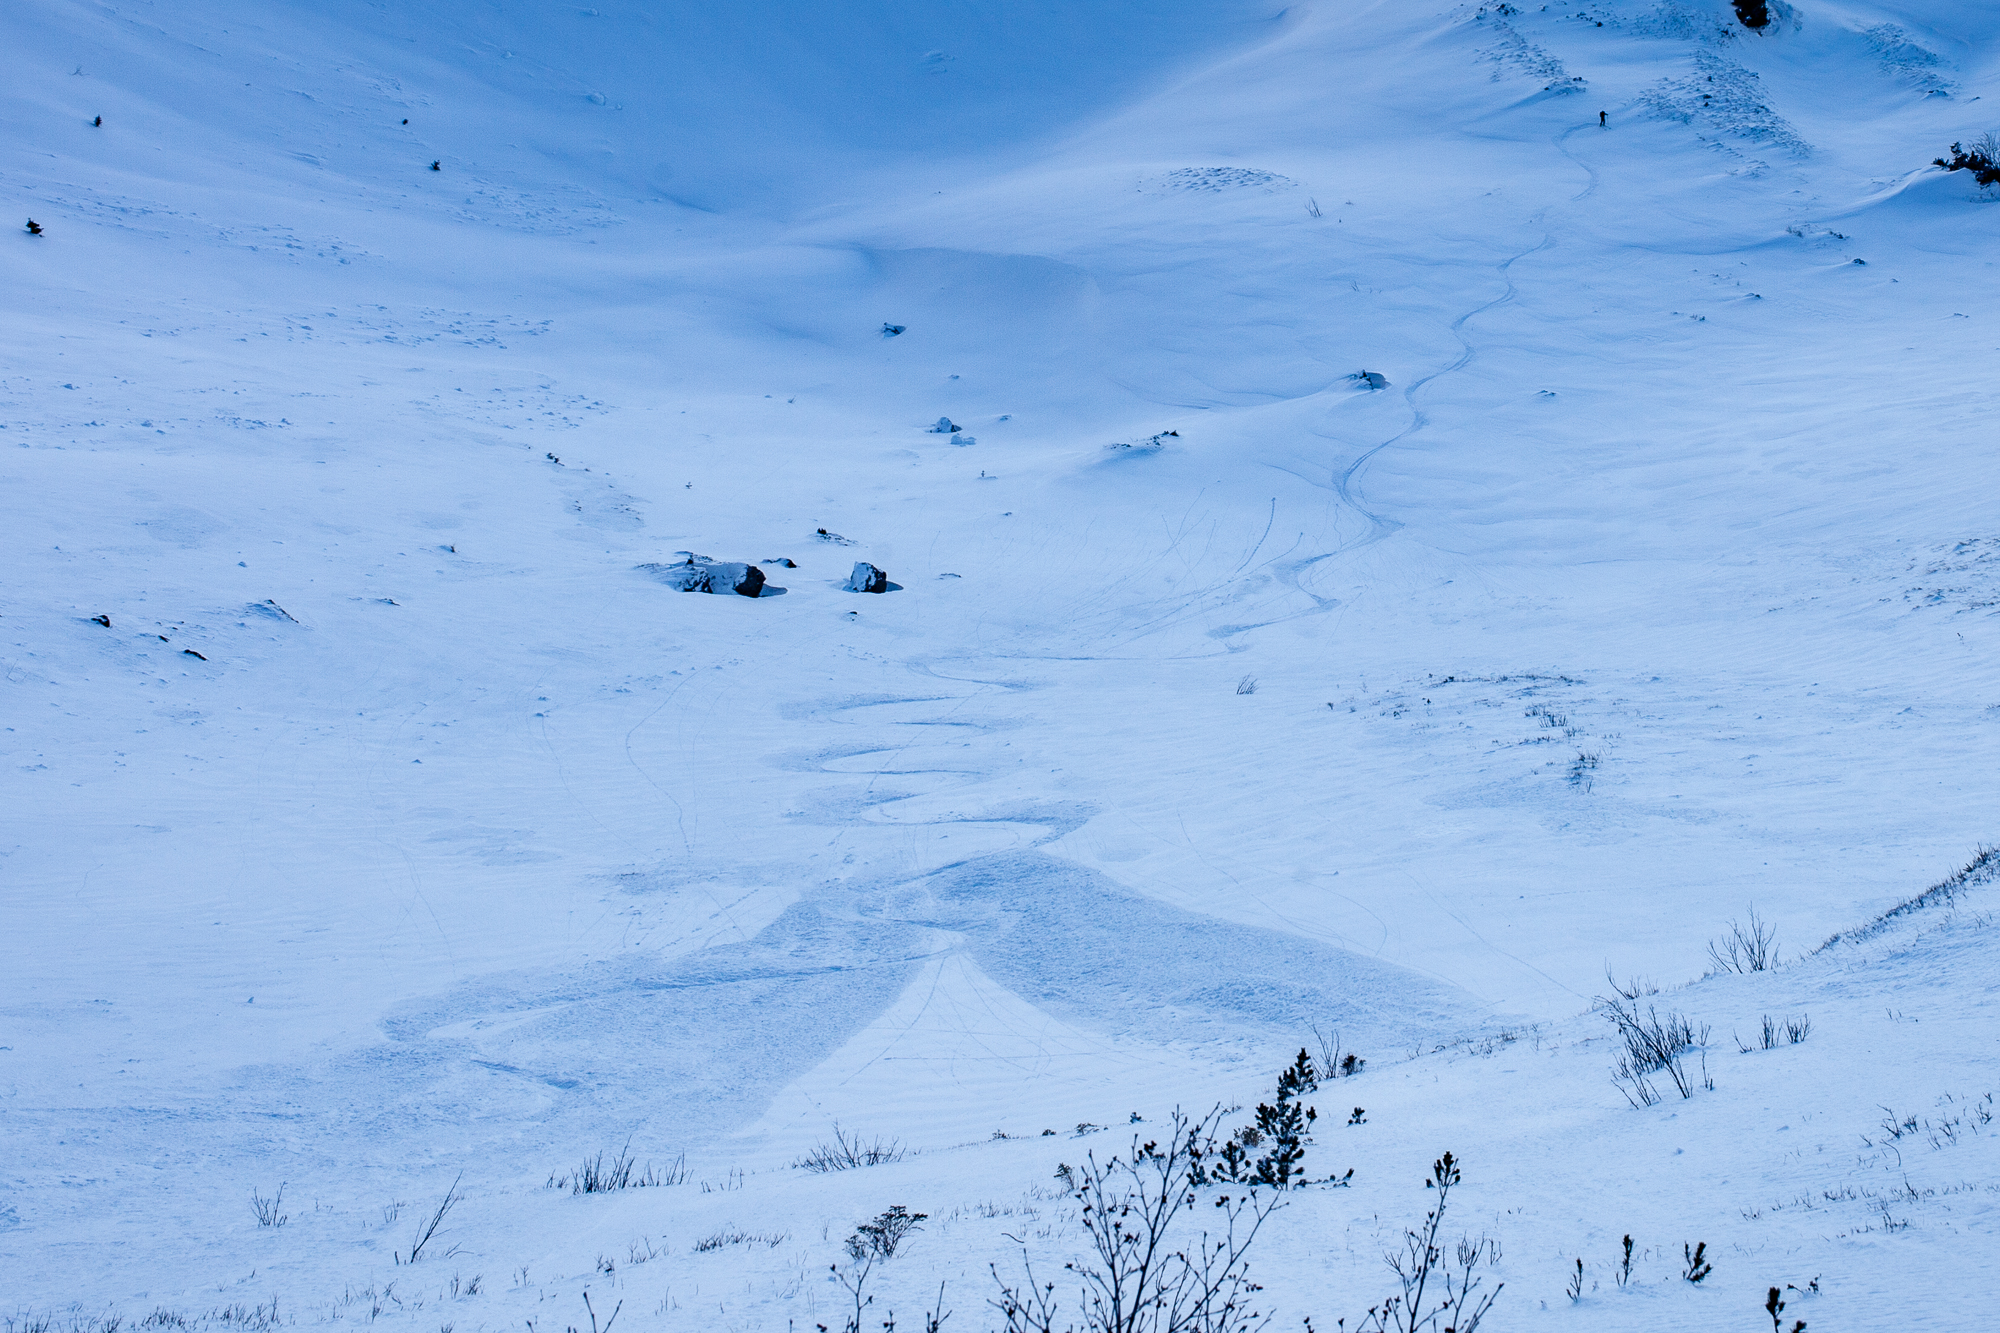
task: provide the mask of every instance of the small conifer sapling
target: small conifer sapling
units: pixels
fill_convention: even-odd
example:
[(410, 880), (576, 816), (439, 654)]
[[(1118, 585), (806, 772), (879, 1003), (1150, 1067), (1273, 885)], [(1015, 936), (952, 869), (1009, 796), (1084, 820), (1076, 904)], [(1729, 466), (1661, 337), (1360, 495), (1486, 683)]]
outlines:
[[(1786, 1333), (1782, 1325), (1781, 1315), (1787, 1304), (1782, 1298), (1781, 1290), (1776, 1285), (1769, 1288), (1764, 1308), (1772, 1320), (1774, 1333)], [(1804, 1333), (1806, 1322), (1799, 1318), (1788, 1333)]]
[(1705, 1258), (1705, 1242), (1697, 1242), (1691, 1247), (1684, 1243), (1684, 1253), (1685, 1265), (1682, 1277), (1691, 1284), (1700, 1284), (1712, 1271), (1712, 1266)]

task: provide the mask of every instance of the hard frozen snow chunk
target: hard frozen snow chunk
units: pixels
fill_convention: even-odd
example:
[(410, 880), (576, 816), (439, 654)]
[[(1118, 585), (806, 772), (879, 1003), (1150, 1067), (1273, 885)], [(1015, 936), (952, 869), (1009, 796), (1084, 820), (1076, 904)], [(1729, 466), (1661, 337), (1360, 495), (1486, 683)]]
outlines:
[(882, 593), (887, 591), (889, 586), (886, 572), (866, 561), (856, 563), (845, 585), (845, 589), (852, 592), (869, 593)]
[(1774, 145), (1803, 156), (1810, 149), (1791, 124), (1769, 107), (1758, 73), (1724, 58), (1701, 50), (1694, 55), (1695, 72), (1683, 78), (1665, 78), (1640, 95), (1638, 102), (1656, 117), (1698, 126), (1710, 134), (1725, 133), (1756, 143)]
[(930, 433), (951, 434), (960, 432), (963, 428), (952, 422), (948, 417), (940, 417), (936, 423), (929, 428)]
[(1387, 377), (1378, 372), (1362, 370), (1347, 377), (1359, 387), (1371, 390), (1381, 390), (1388, 386)]
[(1178, 430), (1167, 430), (1139, 440), (1112, 442), (1107, 448), (1114, 451), (1156, 451), (1164, 448), (1166, 438), (1179, 438)]
[(720, 562), (690, 553), (680, 553), (686, 557), (682, 562), (672, 564), (650, 563), (638, 567), (680, 591), (719, 594), (734, 593), (749, 597), (759, 596), (765, 582), (764, 574), (756, 565), (742, 562)]
[(1167, 188), (1200, 192), (1217, 192), (1245, 188), (1261, 188), (1267, 191), (1289, 187), (1297, 183), (1288, 178), (1268, 171), (1239, 168), (1210, 167), (1206, 168), (1184, 168), (1167, 173), (1164, 179)]

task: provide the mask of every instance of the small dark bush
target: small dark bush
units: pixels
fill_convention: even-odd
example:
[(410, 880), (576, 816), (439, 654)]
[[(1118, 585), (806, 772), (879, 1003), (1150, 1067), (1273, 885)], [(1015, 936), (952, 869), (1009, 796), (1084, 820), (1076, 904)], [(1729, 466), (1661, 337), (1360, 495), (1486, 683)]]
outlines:
[(1766, 0), (1733, 0), (1734, 9), (1743, 26), (1755, 30), (1761, 30), (1769, 24), (1770, 18)]
[(1990, 133), (1977, 140), (1969, 150), (1956, 143), (1952, 143), (1950, 160), (1941, 157), (1934, 160), (1934, 164), (1951, 171), (1970, 170), (1981, 187), (2000, 184), (2000, 142)]
[(1309, 1053), (1301, 1048), (1294, 1062), (1279, 1075), (1274, 1103), (1259, 1103), (1253, 1122), (1236, 1130), (1217, 1145), (1207, 1138), (1190, 1145), (1190, 1178), (1195, 1185), (1219, 1182), (1268, 1185), (1282, 1190), (1305, 1182), (1303, 1161), (1317, 1111), (1300, 1100), (1318, 1088), (1317, 1076)]
[(845, 1243), (848, 1254), (858, 1263), (872, 1257), (885, 1261), (893, 1257), (902, 1241), (927, 1218), (926, 1214), (909, 1212), (898, 1203), (868, 1222), (861, 1224)]

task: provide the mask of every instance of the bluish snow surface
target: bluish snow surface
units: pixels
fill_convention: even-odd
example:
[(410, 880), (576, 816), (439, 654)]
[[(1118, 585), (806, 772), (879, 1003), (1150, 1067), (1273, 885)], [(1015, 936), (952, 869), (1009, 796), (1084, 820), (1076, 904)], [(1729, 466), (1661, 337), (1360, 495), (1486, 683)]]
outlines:
[[(1362, 1078), (1325, 1087), (1312, 1163), (1354, 1182), (1295, 1194), (1258, 1244), (1273, 1327), (1349, 1322), (1388, 1291), (1380, 1255), (1423, 1210), (1426, 1166), (1447, 1147), (1467, 1161), (1463, 1224), (1503, 1242), (1496, 1329), (1758, 1327), (1766, 1287), (1796, 1282), (1812, 1330), (1981, 1326), (1995, 1255), (1999, 979), (1987, 888), (1808, 956), (1963, 865), (1995, 831), (2000, 788), (2000, 536), (1993, 366), (2000, 347), (2000, 192), (1923, 164), (2000, 124), (2000, 17), (1942, 0), (1797, 0), (1752, 34), (1722, 0), (1499, 6), (1189, 3), (726, 5), (14, 0), (0, 85), (0, 538), (0, 1318), (87, 1333), (164, 1308), (211, 1332), (365, 1320), (419, 1333), (577, 1326), (623, 1301), (620, 1331), (837, 1326), (842, 1238), (892, 1202), (930, 1216), (875, 1289), (906, 1325), (944, 1282), (952, 1332), (997, 1326), (988, 1263), (1060, 1266), (1084, 1242), (1051, 1173), (1187, 1107), (1255, 1102), (1315, 1028), (1369, 1058)], [(1611, 1085), (1606, 968), (1710, 1026), (1709, 1089), (1633, 1109)], [(578, 1199), (544, 1181), (624, 1142), (686, 1183)], [(1706, 978), (1708, 942), (1753, 908), (1778, 928), (1782, 971)], [(911, 1149), (900, 1163), (820, 1176), (791, 1167), (839, 1128)], [(759, 597), (680, 593), (658, 573), (695, 554), (764, 571)], [(437, 1249), (406, 1265), (414, 1226), (456, 1180), (464, 1198)], [(1807, 1042), (1741, 1055), (1764, 1014), (1812, 1016)], [(250, 1200), (284, 1184), (285, 1226), (258, 1226)], [(1681, 1243), (1701, 1240), (1715, 1277), (1680, 1282)], [(1624, 1233), (1643, 1255), (1631, 1286), (1610, 1275)], [(888, 592), (848, 591), (857, 561), (887, 571)]]

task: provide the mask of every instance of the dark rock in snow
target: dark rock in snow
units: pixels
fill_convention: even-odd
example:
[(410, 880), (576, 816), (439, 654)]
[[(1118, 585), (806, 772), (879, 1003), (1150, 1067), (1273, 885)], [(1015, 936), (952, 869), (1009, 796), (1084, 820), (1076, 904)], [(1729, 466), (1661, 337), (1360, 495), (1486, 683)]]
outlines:
[(780, 557), (767, 559), (759, 563), (778, 565), (787, 568), (797, 568), (796, 563), (789, 558)]
[(111, 623), (107, 614), (101, 614), (90, 618), (93, 622), (109, 629)]
[(847, 591), (869, 593), (882, 593), (888, 590), (889, 584), (886, 572), (868, 562), (857, 562), (845, 586)]
[(886, 338), (897, 336), (906, 331), (906, 326), (884, 322), (882, 326), (882, 336)]
[(1378, 390), (1386, 388), (1388, 384), (1387, 377), (1380, 373), (1363, 370), (1348, 377), (1360, 386), (1370, 390)]
[(681, 562), (673, 564), (648, 563), (637, 567), (680, 591), (719, 594), (734, 593), (749, 597), (759, 597), (765, 581), (764, 573), (754, 565), (741, 562), (720, 562), (690, 553), (683, 553), (686, 558)]
[(831, 532), (823, 527), (817, 529), (817, 535), (820, 540), (839, 545), (853, 545), (854, 543), (851, 539), (847, 539), (840, 534)]
[(960, 432), (963, 428), (952, 422), (948, 417), (940, 417), (936, 423), (929, 429), (930, 433), (953, 434)]

